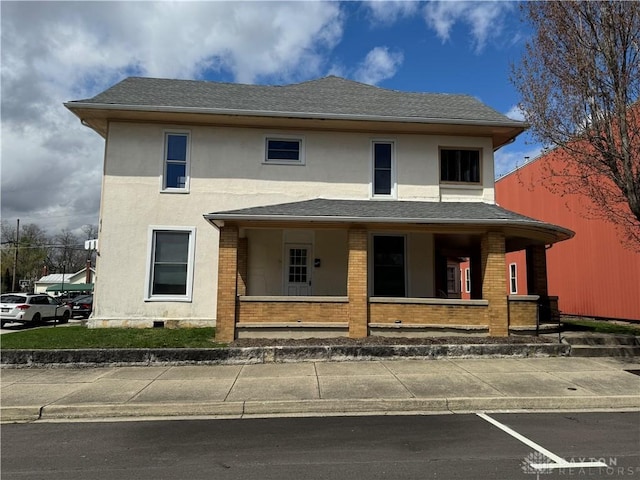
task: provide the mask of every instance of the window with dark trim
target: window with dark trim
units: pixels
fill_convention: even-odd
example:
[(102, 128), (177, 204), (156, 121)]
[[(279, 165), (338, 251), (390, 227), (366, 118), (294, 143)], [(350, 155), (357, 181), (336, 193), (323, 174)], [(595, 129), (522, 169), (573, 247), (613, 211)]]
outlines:
[(481, 167), (480, 156), (480, 150), (476, 149), (456, 149), (442, 148), (440, 151), (440, 168), (441, 182), (468, 183), (480, 183), (480, 171)]
[(265, 163), (286, 164), (303, 164), (302, 143), (302, 139), (288, 138), (267, 138), (265, 148)]
[(405, 279), (406, 275), (405, 264), (405, 236), (393, 236), (375, 235), (373, 238), (373, 295), (387, 297), (404, 297), (406, 293), (406, 286)]

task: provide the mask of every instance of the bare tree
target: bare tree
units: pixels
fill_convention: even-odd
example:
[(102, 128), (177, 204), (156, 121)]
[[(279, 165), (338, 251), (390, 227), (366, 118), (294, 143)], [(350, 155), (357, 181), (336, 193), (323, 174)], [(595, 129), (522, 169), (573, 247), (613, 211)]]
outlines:
[(77, 236), (67, 229), (63, 229), (61, 232), (53, 237), (54, 245), (50, 245), (49, 260), (52, 270), (61, 273), (74, 273), (80, 270), (85, 266), (86, 258), (86, 252), (84, 249), (84, 243)]
[(625, 245), (640, 251), (640, 87), (640, 1), (546, 1), (522, 3), (523, 13), (535, 30), (519, 65), (514, 66), (512, 79), (522, 96), (521, 107), (534, 135), (547, 146), (561, 147), (564, 161), (549, 163), (543, 183), (553, 192), (563, 194), (583, 194), (591, 200), (590, 216), (607, 219), (620, 227)]

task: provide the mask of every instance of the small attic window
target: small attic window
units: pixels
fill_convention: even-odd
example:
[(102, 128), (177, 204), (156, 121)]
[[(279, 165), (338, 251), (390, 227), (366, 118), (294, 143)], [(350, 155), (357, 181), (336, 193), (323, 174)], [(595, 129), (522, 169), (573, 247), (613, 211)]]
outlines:
[(274, 164), (299, 165), (304, 165), (303, 138), (291, 138), (267, 137), (265, 143), (265, 158), (264, 163)]

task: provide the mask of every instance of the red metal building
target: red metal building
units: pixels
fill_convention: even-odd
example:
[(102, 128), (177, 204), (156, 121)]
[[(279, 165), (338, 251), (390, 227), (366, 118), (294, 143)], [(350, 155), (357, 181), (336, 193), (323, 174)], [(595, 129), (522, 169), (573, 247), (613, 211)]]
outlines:
[[(621, 236), (614, 224), (598, 219), (588, 218), (593, 205), (589, 198), (575, 194), (562, 196), (558, 193), (553, 193), (544, 185), (546, 173), (545, 162), (559, 162), (561, 151), (555, 150), (526, 164), (498, 180), (495, 185), (497, 203), (503, 207), (533, 218), (568, 228), (575, 232), (574, 238), (554, 245), (547, 250), (548, 295), (559, 297), (559, 307), (561, 314), (640, 321), (640, 252), (626, 247), (621, 243)], [(527, 280), (525, 256), (524, 251), (507, 254), (507, 283), (510, 294), (527, 294)], [(464, 263), (461, 271), (464, 280)]]

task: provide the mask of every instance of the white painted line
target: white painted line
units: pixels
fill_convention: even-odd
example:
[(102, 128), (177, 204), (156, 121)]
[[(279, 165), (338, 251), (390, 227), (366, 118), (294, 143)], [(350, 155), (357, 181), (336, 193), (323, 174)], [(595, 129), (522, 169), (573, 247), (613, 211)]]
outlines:
[(569, 462), (553, 453), (529, 439), (520, 434), (509, 427), (501, 423), (489, 416), (483, 413), (477, 413), (476, 415), (500, 429), (506, 433), (522, 442), (543, 455), (555, 463), (537, 464), (531, 464), (532, 468), (540, 470), (549, 469), (574, 468), (596, 468), (607, 467), (606, 463), (598, 461), (592, 462)]
[(530, 464), (531, 467), (538, 470), (560, 469), (569, 468), (608, 468), (607, 464), (602, 462), (568, 462), (563, 459), (563, 463)]

